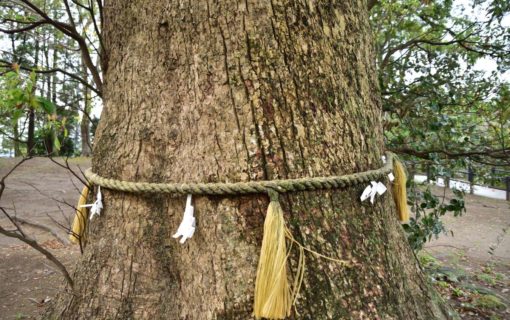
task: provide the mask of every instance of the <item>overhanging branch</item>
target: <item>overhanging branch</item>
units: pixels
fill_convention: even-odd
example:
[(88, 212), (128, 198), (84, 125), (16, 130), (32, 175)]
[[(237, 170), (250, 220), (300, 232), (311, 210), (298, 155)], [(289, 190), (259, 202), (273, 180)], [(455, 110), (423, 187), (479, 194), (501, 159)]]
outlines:
[(451, 151), (442, 149), (438, 149), (418, 150), (412, 148), (406, 147), (398, 147), (394, 148), (389, 148), (389, 150), (395, 153), (401, 154), (405, 154), (417, 157), (426, 160), (432, 160), (431, 154), (439, 154), (443, 156), (448, 159), (453, 159), (467, 157), (480, 157), (482, 156), (498, 160), (507, 161), (510, 165), (509, 156), (510, 149), (494, 149), (475, 151)]
[[(84, 79), (80, 77), (73, 73), (71, 73), (65, 70), (60, 68), (44, 69), (39, 69), (35, 67), (31, 67), (20, 65), (20, 69), (27, 71), (32, 71), (38, 74), (46, 74), (61, 73), (65, 75), (82, 84), (94, 92), (101, 97), (102, 93), (96, 88), (89, 83)], [(6, 60), (0, 60), (0, 67), (9, 68), (13, 65)]]
[[(89, 52), (86, 40), (79, 34), (74, 25), (74, 22), (70, 16), (71, 24), (64, 23), (53, 19), (46, 14), (43, 10), (29, 0), (18, 0), (30, 10), (42, 18), (38, 22), (39, 24), (35, 26), (31, 25), (35, 28), (45, 24), (51, 25), (63, 33), (77, 42), (80, 49), (83, 61), (89, 71), (91, 72), (97, 91), (96, 93), (102, 91), (102, 80), (98, 69), (93, 62)], [(67, 1), (64, 3), (68, 4)]]

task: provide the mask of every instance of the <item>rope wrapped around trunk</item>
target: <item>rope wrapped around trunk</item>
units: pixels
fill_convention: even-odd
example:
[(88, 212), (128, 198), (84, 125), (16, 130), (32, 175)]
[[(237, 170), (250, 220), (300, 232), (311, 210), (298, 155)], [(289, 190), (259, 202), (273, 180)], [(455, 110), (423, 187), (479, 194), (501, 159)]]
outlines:
[[(385, 179), (390, 172), (395, 171), (398, 176), (393, 185), (395, 199), (401, 220), (408, 218), (407, 204), (405, 184), (406, 180), (405, 172), (400, 162), (392, 153), (387, 152), (385, 165), (378, 169), (340, 176), (319, 177), (228, 183), (164, 183), (134, 182), (124, 181), (102, 177), (88, 169), (84, 174), (90, 184), (118, 191), (134, 193), (163, 193), (189, 195), (223, 195), (227, 196), (265, 193), (269, 195), (270, 201), (264, 224), (264, 231), (255, 284), (254, 301), (254, 316), (258, 319), (284, 319), (291, 315), (291, 309), (295, 302), (304, 277), (305, 265), (305, 251), (343, 266), (350, 266), (349, 261), (328, 257), (306, 247), (295, 240), (285, 222), (283, 212), (278, 200), (278, 195), (284, 193), (346, 188), (354, 185), (368, 184), (372, 181)], [(287, 275), (287, 260), (290, 253), (285, 240), (290, 240), (290, 248), (294, 244), (299, 248), (299, 256), (297, 268), (293, 283), (289, 283)], [(81, 223), (76, 225), (82, 228), (76, 232), (81, 236), (85, 229)]]
[(114, 190), (133, 193), (159, 193), (205, 195), (242, 195), (249, 194), (266, 193), (271, 190), (281, 193), (285, 193), (303, 191), (309, 191), (344, 188), (356, 185), (364, 184), (384, 177), (393, 170), (393, 153), (387, 152), (386, 155), (387, 161), (385, 165), (378, 169), (357, 173), (339, 176), (317, 177), (263, 181), (256, 181), (229, 183), (164, 183), (134, 182), (124, 181), (102, 177), (95, 173), (89, 168), (84, 172), (85, 176), (91, 184)]

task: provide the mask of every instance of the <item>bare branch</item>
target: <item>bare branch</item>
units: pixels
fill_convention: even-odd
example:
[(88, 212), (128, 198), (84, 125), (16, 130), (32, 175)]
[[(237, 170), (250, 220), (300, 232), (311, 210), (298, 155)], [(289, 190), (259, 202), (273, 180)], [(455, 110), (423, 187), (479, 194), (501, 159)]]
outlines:
[(389, 60), (394, 53), (411, 47), (417, 45), (422, 44), (427, 44), (437, 46), (445, 46), (454, 44), (458, 43), (462, 46), (464, 41), (468, 38), (471, 34), (465, 38), (461, 39), (457, 39), (443, 42), (424, 39), (418, 39), (420, 38), (410, 40), (395, 47), (388, 50), (381, 63), (380, 69), (382, 69), (388, 64)]
[(22, 28), (16, 29), (4, 29), (0, 28), (0, 32), (2, 32), (6, 34), (13, 34), (25, 32), (29, 31), (38, 27), (39, 26), (46, 24), (48, 24), (48, 21), (44, 20), (40, 20), (26, 26)]
[(102, 26), (103, 24), (104, 19), (103, 12), (103, 5), (102, 0), (96, 0), (97, 6), (98, 4), (98, 9), (100, 16), (100, 22)]
[(100, 93), (102, 90), (102, 80), (98, 68), (94, 64), (91, 58), (89, 53), (87, 44), (85, 39), (79, 34), (74, 26), (74, 21), (71, 20), (72, 25), (58, 21), (54, 20), (50, 17), (42, 10), (30, 1), (28, 0), (20, 0), (20, 2), (24, 4), (33, 11), (37, 14), (45, 21), (49, 24), (53, 26), (77, 42), (80, 48), (83, 61), (91, 73), (93, 78), (97, 89)]
[(2, 129), (0, 129), (0, 134), (4, 136), (2, 137), (9, 139), (9, 140), (21, 143), (28, 143), (26, 142), (28, 141), (17, 138), (16, 138), (10, 135)]
[[(54, 223), (55, 223), (68, 232), (68, 234), (73, 236), (77, 239), (78, 239), (80, 249), (80, 253), (83, 254), (84, 245), (84, 241), (82, 241), (82, 235), (78, 234), (73, 231), (71, 226), (71, 222), (68, 220), (68, 225), (67, 227), (50, 217)], [(67, 220), (67, 218), (65, 214), (63, 209), (58, 205), (57, 205), (64, 220)]]
[(63, 200), (60, 200), (56, 198), (49, 195), (50, 194), (45, 193), (34, 185), (30, 183), (26, 182), (23, 183), (29, 186), (42, 195), (53, 201), (58, 202), (56, 203), (62, 204), (70, 208), (74, 211), (78, 210), (77, 209), (75, 206)]
[(65, 6), (68, 17), (68, 18), (70, 22), (73, 27), (74, 30), (76, 30), (76, 25), (73, 18), (68, 1), (66, 0), (63, 1)]
[(455, 151), (439, 149), (431, 149), (422, 151), (407, 147), (398, 147), (396, 148), (389, 148), (390, 151), (397, 153), (406, 154), (410, 155), (427, 160), (431, 160), (431, 154), (441, 154), (447, 158), (450, 159), (465, 157), (470, 157), (483, 156), (508, 162), (508, 154), (507, 156), (508, 149), (496, 149), (494, 150), (490, 149), (486, 150), (470, 151)]
[(15, 219), (9, 215), (5, 209), (6, 208), (0, 207), (0, 209), (4, 214), (16, 228), (16, 229), (22, 236), (27, 237), (26, 235)]
[[(14, 217), (13, 215), (12, 220), (16, 221), (16, 223), (28, 225), (28, 226), (39, 229), (45, 231), (49, 233), (61, 243), (65, 245), (69, 244), (69, 240), (68, 242), (67, 239), (61, 237), (59, 234), (49, 227), (29, 220), (15, 216)], [(51, 218), (49, 215), (47, 216)]]
[(61, 271), (70, 287), (72, 288), (74, 287), (74, 283), (67, 270), (63, 264), (50, 252), (41, 246), (34, 240), (23, 236), (17, 233), (7, 230), (0, 226), (0, 233), (8, 237), (15, 238), (27, 244), (31, 247), (43, 254), (47, 259), (54, 263), (57, 268)]
[(99, 40), (100, 45), (100, 49), (99, 54), (101, 56), (101, 58), (104, 53), (104, 45), (101, 32), (100, 31), (98, 23), (97, 23), (94, 11), (94, 8), (92, 0), (89, 0), (89, 4), (90, 12), (91, 19), (93, 23), (95, 32)]
[(1, 198), (5, 188), (5, 180), (20, 166), (25, 162), (33, 157), (29, 156), (28, 156), (23, 158), (6, 173), (0, 180), (0, 198)]
[(64, 162), (66, 164), (63, 164), (54, 159), (53, 157), (49, 156), (48, 158), (54, 163), (62, 168), (69, 170), (73, 176), (79, 180), (84, 185), (89, 185), (88, 181), (81, 178), (85, 176), (84, 175), (83, 172), (79, 166), (78, 168), (81, 173), (83, 175), (81, 176), (74, 171), (70, 166), (68, 160), (68, 158), (66, 158)]
[(37, 6), (30, 1), (26, 0), (20, 0), (20, 2), (24, 4), (35, 13), (39, 15), (44, 20), (49, 24), (53, 25), (56, 28), (74, 39), (74, 36), (79, 36), (75, 31), (71, 25), (57, 21), (56, 21), (51, 18), (42, 10)]

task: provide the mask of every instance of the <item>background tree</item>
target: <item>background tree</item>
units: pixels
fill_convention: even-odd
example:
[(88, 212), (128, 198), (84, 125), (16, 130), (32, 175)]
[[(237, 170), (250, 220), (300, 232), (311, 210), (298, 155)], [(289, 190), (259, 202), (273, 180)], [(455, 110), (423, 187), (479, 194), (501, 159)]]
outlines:
[[(379, 70), (379, 81), (382, 91), (386, 138), (388, 148), (399, 153), (430, 161), (444, 168), (465, 167), (470, 161), (493, 166), (510, 166), (509, 150), (510, 128), (508, 122), (510, 106), (501, 102), (508, 89), (508, 83), (501, 79), (501, 73), (507, 71), (510, 64), (509, 24), (504, 24), (503, 19), (508, 13), (509, 7), (497, 1), (480, 1), (472, 2), (474, 13), (466, 13), (469, 7), (455, 7), (455, 1), (379, 1), (373, 8), (371, 14), (372, 25), (376, 33), (377, 62)], [(493, 61), (499, 69), (489, 74), (476, 69), (476, 61)]]
[[(21, 151), (20, 143), (26, 142), (26, 154), (30, 156), (36, 153), (34, 130), (36, 114), (45, 118), (44, 130), (53, 138), (46, 143), (51, 149), (55, 148), (60, 150), (60, 140), (56, 139), (56, 134), (65, 118), (59, 123), (57, 117), (57, 108), (52, 102), (40, 96), (35, 95), (36, 74), (32, 72), (26, 79), (19, 71), (19, 67), (15, 64), (12, 71), (5, 74), (2, 80), (0, 88), (0, 111), (4, 118), (4, 124), (12, 127), (14, 135), (11, 140), (15, 142), (15, 150)], [(28, 136), (27, 141), (21, 141), (22, 131), (20, 134), (18, 124), (23, 116), (28, 123)]]
[[(385, 135), (387, 148), (403, 156), (409, 163), (409, 170), (427, 174), (427, 180), (442, 177), (446, 182), (454, 178), (467, 179), (466, 174), (459, 175), (459, 171), (476, 172), (476, 183), (494, 185), (505, 188), (504, 179), (510, 175), (510, 154), (509, 150), (510, 134), (510, 105), (506, 98), (509, 85), (503, 76), (508, 69), (510, 58), (509, 24), (508, 17), (509, 5), (498, 1), (475, 1), (467, 3), (456, 1), (378, 1), (371, 10), (371, 22), (376, 35), (377, 62), (379, 71), (379, 81), (382, 91)], [(465, 210), (462, 192), (455, 192), (450, 200), (440, 200), (430, 190), (416, 187), (410, 180), (410, 200), (415, 215), (406, 227), (412, 247), (418, 250), (431, 238), (447, 231), (441, 220), (442, 216), (450, 212), (457, 217)], [(484, 69), (495, 64), (497, 69), (489, 73)]]
[[(90, 155), (90, 114), (94, 99), (102, 94), (100, 90), (101, 85), (100, 66), (101, 62), (99, 25), (100, 21), (99, 3), (74, 2), (70, 4), (65, 1), (3, 1), (2, 5), (2, 25), (0, 29), (10, 40), (12, 47), (2, 51), (1, 63), (6, 71), (15, 63), (20, 65), (20, 69), (29, 72), (33, 70), (41, 80), (36, 87), (40, 94), (58, 106), (57, 111), (60, 117), (67, 117), (67, 128), (72, 136), (75, 129), (81, 136), (83, 155)], [(48, 134), (40, 124), (41, 118), (38, 122), (39, 132), (35, 132), (36, 119), (32, 117), (28, 124), (28, 136), (27, 141), (33, 145), (35, 136), (51, 140)], [(79, 112), (81, 116), (81, 123), (79, 128), (77, 120)], [(94, 58), (98, 60), (97, 65), (93, 63)], [(70, 147), (75, 145), (69, 142), (66, 144)], [(40, 138), (39, 144), (45, 140)]]

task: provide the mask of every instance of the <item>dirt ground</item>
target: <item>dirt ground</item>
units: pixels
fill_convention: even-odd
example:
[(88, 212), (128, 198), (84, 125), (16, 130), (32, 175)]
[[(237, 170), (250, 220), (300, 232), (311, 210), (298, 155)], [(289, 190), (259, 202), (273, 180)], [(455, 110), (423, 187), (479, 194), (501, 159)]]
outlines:
[[(510, 227), (510, 202), (466, 195), (467, 214), (459, 218), (447, 217), (443, 221), (455, 236), (443, 236), (430, 242), (419, 258), (438, 289), (455, 307), (463, 319), (510, 319)], [(57, 257), (71, 270), (80, 254), (78, 247), (69, 245), (64, 227), (69, 227), (81, 186), (80, 182), (66, 170), (43, 158), (37, 158), (24, 163), (6, 180), (6, 189), (0, 201), (0, 206), (21, 218), (49, 227), (64, 243), (58, 240), (48, 232), (31, 226), (22, 225), (23, 229)], [(44, 310), (45, 304), (62, 288), (63, 278), (56, 267), (39, 253), (17, 240), (0, 235), (0, 319), (34, 319)], [(18, 161), (15, 159), (0, 159), (0, 178)], [(87, 168), (90, 164), (88, 159), (71, 159), (70, 166), (76, 171)], [(8, 219), (0, 214), (0, 225), (6, 228), (13, 229)], [(434, 193), (441, 194), (443, 189), (436, 188)]]
[[(69, 170), (62, 168), (45, 158), (35, 158), (24, 163), (5, 180), (6, 188), (0, 202), (0, 206), (9, 209), (8, 212), (26, 220), (50, 227), (64, 243), (59, 242), (47, 231), (25, 225), (21, 225), (26, 234), (37, 240), (44, 248), (49, 250), (70, 269), (80, 254), (78, 247), (69, 244), (65, 230), (59, 224), (68, 228), (75, 210), (70, 206), (75, 206), (81, 187), (79, 180), (71, 175)], [(63, 283), (63, 277), (56, 267), (42, 255), (18, 240), (0, 235), (0, 319), (29, 319), (40, 313), (48, 300), (55, 296)], [(13, 159), (0, 159), (0, 177), (4, 176), (19, 160)], [(90, 166), (88, 159), (78, 159), (70, 159), (70, 166), (77, 172)], [(13, 229), (7, 218), (0, 213), (0, 225), (5, 228)]]
[[(487, 319), (491, 320), (510, 319), (510, 202), (472, 195), (465, 195), (465, 203), (467, 211), (462, 217), (445, 216), (442, 221), (453, 234), (443, 235), (427, 244), (420, 256), (422, 262), (439, 291), (458, 311), (462, 319)], [(444, 189), (439, 187), (433, 187), (434, 194), (443, 195)], [(448, 190), (446, 194), (447, 201), (452, 193)]]

